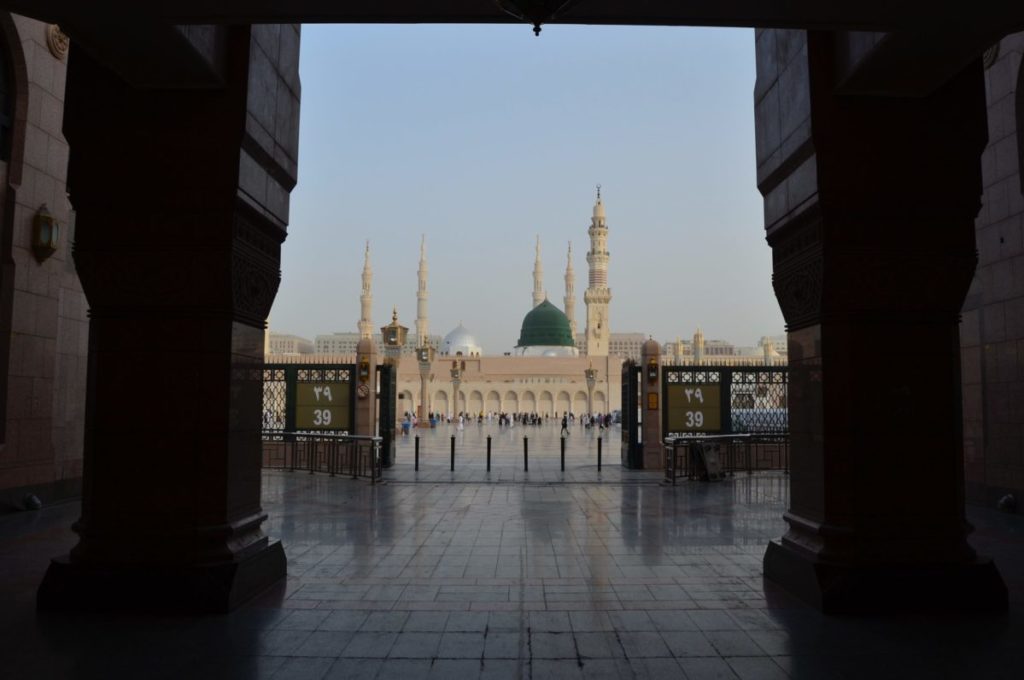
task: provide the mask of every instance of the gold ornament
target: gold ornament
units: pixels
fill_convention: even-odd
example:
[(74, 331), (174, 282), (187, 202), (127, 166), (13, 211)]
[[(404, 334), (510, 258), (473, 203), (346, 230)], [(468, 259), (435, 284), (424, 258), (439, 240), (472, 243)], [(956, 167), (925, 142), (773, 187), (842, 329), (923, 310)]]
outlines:
[(53, 56), (59, 60), (63, 61), (68, 53), (70, 41), (69, 37), (63, 32), (57, 24), (49, 24), (46, 31), (47, 43), (50, 51)]

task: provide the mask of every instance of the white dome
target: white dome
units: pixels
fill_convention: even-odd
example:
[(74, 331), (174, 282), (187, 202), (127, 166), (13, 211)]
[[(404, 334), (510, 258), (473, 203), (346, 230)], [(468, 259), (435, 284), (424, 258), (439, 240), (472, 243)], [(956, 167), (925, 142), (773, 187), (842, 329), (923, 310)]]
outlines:
[(482, 355), (482, 349), (474, 336), (460, 323), (458, 327), (445, 336), (444, 340), (442, 341), (440, 350), (442, 354), (454, 356), (461, 353), (463, 356)]

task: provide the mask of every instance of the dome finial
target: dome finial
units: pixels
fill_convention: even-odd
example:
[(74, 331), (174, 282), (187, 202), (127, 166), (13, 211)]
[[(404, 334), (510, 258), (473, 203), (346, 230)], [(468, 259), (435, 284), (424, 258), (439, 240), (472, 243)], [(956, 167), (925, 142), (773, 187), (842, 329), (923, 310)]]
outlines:
[(601, 185), (599, 182), (596, 186), (596, 194), (597, 202), (601, 202)]

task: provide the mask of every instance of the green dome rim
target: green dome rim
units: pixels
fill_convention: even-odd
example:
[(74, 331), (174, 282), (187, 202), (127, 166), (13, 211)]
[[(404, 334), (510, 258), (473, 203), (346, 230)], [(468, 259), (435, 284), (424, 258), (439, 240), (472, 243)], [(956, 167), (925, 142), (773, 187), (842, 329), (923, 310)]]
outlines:
[(522, 324), (520, 336), (516, 347), (546, 346), (575, 347), (575, 342), (568, 319), (564, 312), (546, 299), (525, 315)]

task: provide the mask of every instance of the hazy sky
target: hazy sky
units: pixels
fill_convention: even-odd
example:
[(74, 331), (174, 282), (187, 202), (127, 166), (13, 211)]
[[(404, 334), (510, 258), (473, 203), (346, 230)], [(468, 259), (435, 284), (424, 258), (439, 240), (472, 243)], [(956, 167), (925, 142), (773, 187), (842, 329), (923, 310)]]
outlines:
[(414, 328), (420, 234), (428, 239), (430, 332), (443, 335), (462, 321), (478, 338), (488, 355), (512, 350), (531, 302), (535, 236), (541, 237), (546, 289), (552, 302), (562, 308), (567, 242), (573, 241), (578, 326), (584, 330), (588, 234), (596, 184), (601, 183), (609, 230), (612, 332), (644, 332), (661, 341), (690, 336), (699, 325), (708, 337), (753, 345), (761, 335), (782, 333), (783, 321), (771, 289), (771, 252), (764, 240), (761, 197), (756, 190), (753, 123), (754, 43), (752, 30), (683, 28), (547, 26), (537, 39), (528, 26), (312, 26), (303, 26), (301, 63), (302, 95), (299, 183), (292, 195), (290, 232), (283, 250), (283, 281), (271, 315), (271, 330), (312, 337), (321, 333), (356, 330), (364, 240), (371, 243), (375, 327), (387, 324), (394, 304), (404, 325)]

